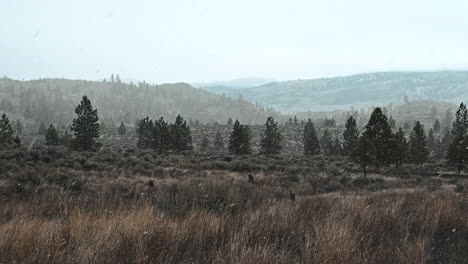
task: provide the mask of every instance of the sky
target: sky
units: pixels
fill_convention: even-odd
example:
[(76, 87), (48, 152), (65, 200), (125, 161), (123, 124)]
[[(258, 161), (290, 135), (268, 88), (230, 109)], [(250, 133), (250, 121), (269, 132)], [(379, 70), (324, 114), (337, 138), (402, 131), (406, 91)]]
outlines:
[(272, 78), (278, 80), (304, 79), (352, 74), (365, 72), (390, 71), (468, 70), (468, 0), (297, 0), (278, 1), (272, 0), (150, 0), (146, 1), (90, 0), (0, 0), (0, 74), (16, 79), (33, 79), (50, 77), (97, 80), (109, 77), (111, 73), (119, 74), (122, 80), (145, 80), (152, 83), (177, 82), (201, 82), (252, 77)]

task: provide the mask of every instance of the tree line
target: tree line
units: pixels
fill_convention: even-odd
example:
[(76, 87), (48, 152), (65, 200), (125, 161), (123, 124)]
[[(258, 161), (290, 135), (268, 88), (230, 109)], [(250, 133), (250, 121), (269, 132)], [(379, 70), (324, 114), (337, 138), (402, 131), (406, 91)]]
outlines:
[[(395, 131), (392, 127), (392, 122), (379, 107), (375, 108), (363, 130), (359, 130), (356, 120), (351, 116), (347, 119), (342, 137), (333, 137), (327, 127), (319, 138), (313, 122), (309, 120), (303, 123), (303, 153), (307, 156), (313, 156), (321, 154), (330, 155), (342, 155), (348, 157), (360, 165), (365, 175), (369, 166), (373, 166), (378, 169), (393, 164), (398, 167), (405, 163), (422, 164), (428, 162), (431, 151), (439, 147), (450, 164), (454, 165), (459, 173), (464, 169), (468, 159), (468, 112), (465, 104), (461, 103), (455, 117), (451, 131), (447, 131), (442, 139), (435, 139), (434, 132), (440, 130), (440, 124), (436, 121), (427, 134), (424, 127), (418, 120), (414, 124), (408, 136), (402, 128)], [(162, 117), (154, 121), (148, 117), (139, 120), (136, 129), (138, 139), (136, 144), (138, 148), (154, 150), (159, 153), (178, 152), (193, 150), (191, 132), (189, 124), (179, 114), (173, 123), (169, 123)], [(83, 96), (81, 102), (75, 109), (75, 117), (70, 128), (71, 132), (60, 135), (52, 124), (47, 128), (41, 127), (47, 145), (67, 145), (76, 150), (96, 150), (102, 145), (98, 142), (100, 125), (97, 110), (93, 108), (87, 96)], [(238, 120), (227, 122), (232, 124), (232, 129), (228, 143), (229, 152), (237, 155), (252, 154), (250, 126), (242, 124)], [(273, 117), (268, 117), (261, 135), (259, 154), (277, 154), (281, 152), (283, 138)], [(0, 123), (0, 145), (4, 147), (21, 145), (21, 141), (13, 128), (14, 124), (10, 123), (7, 116), (3, 113)], [(214, 140), (216, 147), (223, 148), (225, 143), (219, 131)], [(123, 135), (127, 132), (123, 121), (118, 129), (119, 134)], [(202, 141), (202, 148), (210, 141), (205, 137)], [(292, 124), (298, 124), (297, 119), (292, 119)], [(335, 121), (329, 120), (330, 126)]]

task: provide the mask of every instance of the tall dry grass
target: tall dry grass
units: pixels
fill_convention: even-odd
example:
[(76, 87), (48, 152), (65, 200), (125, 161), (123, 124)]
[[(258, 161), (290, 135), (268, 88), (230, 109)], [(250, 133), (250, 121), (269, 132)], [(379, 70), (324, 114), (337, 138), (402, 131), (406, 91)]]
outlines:
[(285, 199), (274, 202), (263, 202), (260, 206), (219, 211), (197, 207), (182, 215), (174, 215), (152, 203), (142, 201), (108, 205), (99, 201), (75, 203), (71, 197), (64, 196), (56, 201), (57, 208), (48, 213), (46, 206), (38, 211), (38, 204), (47, 202), (33, 199), (1, 205), (0, 242), (0, 263), (315, 263), (468, 263), (468, 197), (448, 192), (431, 193), (384, 193), (361, 195), (318, 196), (291, 201)]

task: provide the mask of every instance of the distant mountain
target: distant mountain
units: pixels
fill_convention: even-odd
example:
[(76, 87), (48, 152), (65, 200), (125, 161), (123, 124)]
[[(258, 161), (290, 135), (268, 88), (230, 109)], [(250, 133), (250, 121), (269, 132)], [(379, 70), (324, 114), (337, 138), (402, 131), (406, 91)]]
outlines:
[(452, 103), (468, 102), (468, 71), (443, 71), (439, 72), (387, 72), (362, 74), (340, 77), (304, 80), (298, 80), (270, 83), (255, 87), (240, 89), (212, 88), (210, 91), (236, 98), (241, 95), (245, 99), (254, 102), (258, 102), (273, 107), (283, 113), (291, 113), (313, 111), (349, 110), (352, 106), (356, 109), (392, 103), (397, 104), (403, 103), (406, 95), (410, 101), (417, 100), (427, 100), (444, 101)]
[(98, 110), (99, 115), (104, 119), (120, 123), (121, 121), (131, 124), (138, 118), (149, 116), (153, 118), (165, 117), (171, 121), (180, 113), (184, 118), (212, 123), (216, 121), (225, 124), (230, 116), (233, 120), (237, 118), (246, 123), (263, 123), (268, 116), (279, 116), (273, 109), (264, 107), (258, 104), (253, 104), (241, 99), (234, 99), (192, 87), (186, 83), (181, 83), (154, 85), (143, 82), (136, 84), (127, 84), (119, 82), (106, 82), (60, 79), (45, 79), (26, 81), (20, 81), (7, 78), (0, 78), (0, 112), (8, 112), (14, 114), (15, 118), (66, 124), (70, 122), (74, 116), (74, 108), (79, 102), (82, 95), (87, 95)]
[(219, 91), (216, 89), (237, 89), (248, 88), (267, 84), (275, 81), (274, 79), (264, 78), (257, 78), (251, 77), (253, 78), (241, 78), (228, 81), (203, 82), (201, 83), (193, 83), (192, 85), (197, 88), (203, 88), (207, 90), (212, 91), (210, 90)]

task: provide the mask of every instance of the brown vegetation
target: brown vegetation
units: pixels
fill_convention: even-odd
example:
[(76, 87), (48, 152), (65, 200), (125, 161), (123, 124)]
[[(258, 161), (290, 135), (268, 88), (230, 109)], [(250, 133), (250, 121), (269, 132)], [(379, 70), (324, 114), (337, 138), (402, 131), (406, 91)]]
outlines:
[(242, 205), (242, 201), (236, 201), (228, 207), (235, 208), (240, 203), (243, 208), (218, 212), (209, 207), (189, 209), (184, 216), (171, 216), (168, 212), (176, 209), (177, 203), (165, 210), (147, 201), (128, 203), (99, 200), (92, 203), (78, 203), (66, 195), (57, 194), (57, 199), (49, 210), (46, 203), (53, 200), (32, 200), (6, 204), (1, 207), (2, 219), (0, 226), (0, 263), (215, 263), (466, 263), (468, 259), (468, 223), (467, 219), (468, 197), (446, 192), (433, 193), (413, 193), (394, 193), (367, 195), (318, 196), (294, 201), (287, 200), (263, 202), (253, 207)]
[(468, 259), (468, 184), (465, 178), (437, 174), (445, 168), (436, 163), (423, 166), (406, 166), (372, 172), (366, 180), (360, 176), (359, 168), (342, 157), (266, 156), (231, 156), (223, 154), (161, 156), (149, 151), (122, 146), (114, 146), (113, 150), (102, 150), (98, 152), (74, 152), (62, 147), (36, 147), (31, 150), (15, 149), (0, 151), (0, 263), (466, 263)]

